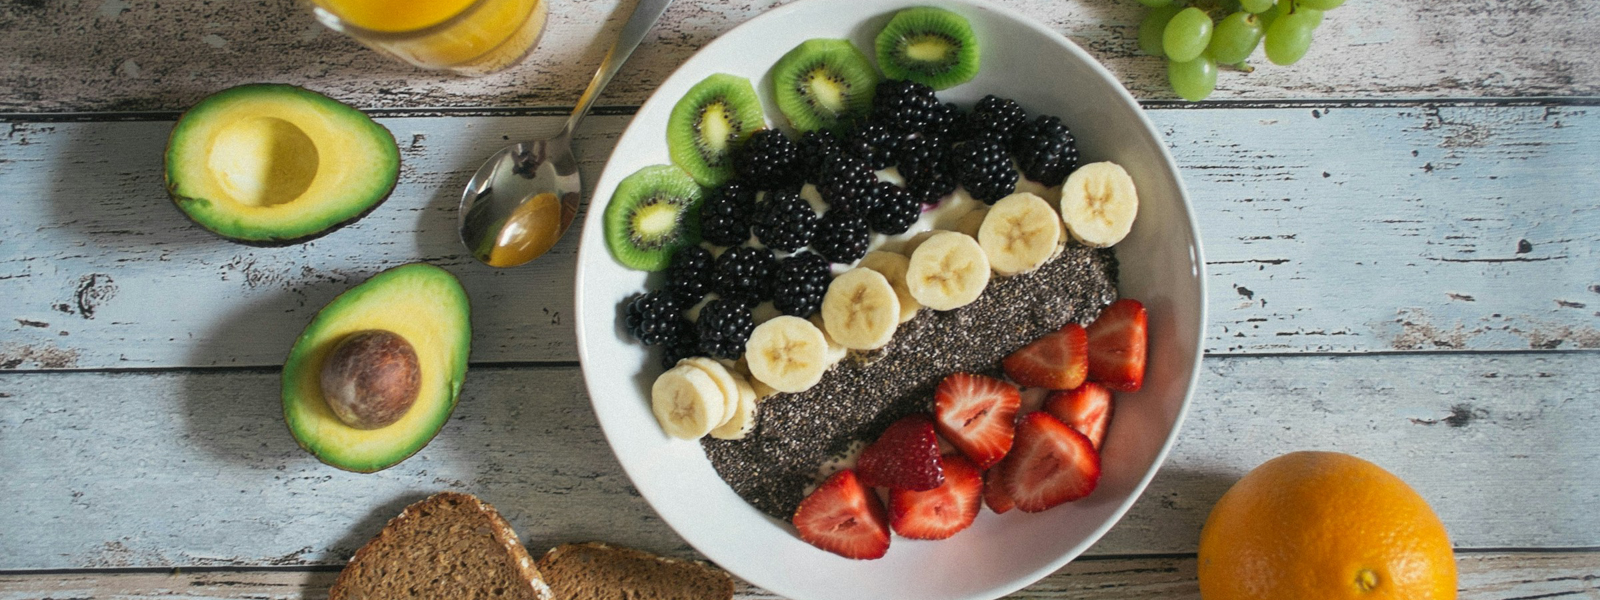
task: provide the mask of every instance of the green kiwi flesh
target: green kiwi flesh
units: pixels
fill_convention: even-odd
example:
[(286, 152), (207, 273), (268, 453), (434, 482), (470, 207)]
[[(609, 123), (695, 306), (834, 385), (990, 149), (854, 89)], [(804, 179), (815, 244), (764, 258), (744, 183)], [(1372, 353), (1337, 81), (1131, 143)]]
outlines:
[(621, 181), (605, 209), (604, 230), (607, 246), (616, 259), (629, 268), (646, 271), (661, 271), (669, 265), (672, 255), (680, 248), (700, 242), (699, 210), (703, 195), (702, 188), (686, 173), (676, 166), (656, 165), (642, 168)]
[(838, 131), (856, 119), (865, 117), (870, 111), (872, 95), (881, 77), (865, 55), (846, 39), (812, 39), (802, 43), (782, 57), (773, 67), (771, 73), (776, 104), (797, 131), (804, 132), (822, 129)]
[(978, 73), (980, 65), (979, 45), (968, 21), (961, 16), (947, 10), (929, 7), (918, 7), (899, 11), (878, 35), (875, 44), (878, 63), (888, 78), (916, 81), (937, 90), (946, 89), (970, 80)]
[(732, 156), (735, 150), (756, 131), (765, 127), (760, 101), (750, 81), (741, 77), (718, 73), (710, 76), (693, 86), (675, 105), (669, 116), (667, 128), (667, 140), (672, 161), (684, 169), (700, 186), (715, 187), (733, 177)]

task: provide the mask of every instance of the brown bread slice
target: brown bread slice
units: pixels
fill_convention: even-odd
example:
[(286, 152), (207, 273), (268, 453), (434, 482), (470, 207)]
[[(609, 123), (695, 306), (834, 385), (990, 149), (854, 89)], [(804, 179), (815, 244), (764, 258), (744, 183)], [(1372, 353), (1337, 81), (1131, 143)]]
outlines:
[(531, 558), (511, 527), (491, 506), (470, 495), (444, 491), (407, 507), (353, 556), (330, 590), (329, 600), (459, 599), (464, 600), (552, 600), (551, 592)]
[(731, 600), (734, 589), (732, 578), (724, 571), (701, 563), (667, 558), (632, 549), (595, 542), (576, 544), (565, 544), (552, 549), (539, 559), (538, 566), (560, 600)]

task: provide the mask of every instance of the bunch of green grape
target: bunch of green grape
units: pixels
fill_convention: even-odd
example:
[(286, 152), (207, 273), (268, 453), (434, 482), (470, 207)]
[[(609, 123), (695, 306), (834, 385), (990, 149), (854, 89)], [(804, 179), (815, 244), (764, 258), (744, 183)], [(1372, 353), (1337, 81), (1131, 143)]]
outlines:
[[(1191, 102), (1208, 97), (1215, 87), (1218, 65), (1236, 65), (1249, 71), (1244, 61), (1264, 42), (1266, 58), (1277, 65), (1290, 65), (1301, 59), (1309, 49), (1315, 28), (1322, 23), (1324, 11), (1339, 7), (1344, 0), (1138, 0), (1152, 9), (1139, 25), (1138, 42), (1141, 52), (1167, 58), (1169, 82), (1178, 95)], [(1212, 17), (1217, 14), (1226, 15), (1218, 21)]]

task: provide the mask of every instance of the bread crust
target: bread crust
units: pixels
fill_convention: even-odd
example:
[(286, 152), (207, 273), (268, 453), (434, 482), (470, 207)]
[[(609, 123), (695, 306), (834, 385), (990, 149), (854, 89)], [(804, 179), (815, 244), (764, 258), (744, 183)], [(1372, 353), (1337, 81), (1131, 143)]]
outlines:
[(355, 553), (329, 591), (329, 600), (364, 600), (352, 586), (359, 571), (367, 567), (368, 563), (384, 560), (382, 549), (391, 543), (399, 530), (406, 527), (431, 508), (451, 504), (463, 504), (477, 510), (489, 523), (491, 536), (509, 556), (519, 575), (517, 583), (526, 585), (527, 592), (539, 600), (553, 600), (553, 592), (544, 580), (534, 561), (521, 543), (514, 530), (492, 506), (469, 494), (445, 491), (441, 492), (408, 506), (388, 522), (378, 534)]

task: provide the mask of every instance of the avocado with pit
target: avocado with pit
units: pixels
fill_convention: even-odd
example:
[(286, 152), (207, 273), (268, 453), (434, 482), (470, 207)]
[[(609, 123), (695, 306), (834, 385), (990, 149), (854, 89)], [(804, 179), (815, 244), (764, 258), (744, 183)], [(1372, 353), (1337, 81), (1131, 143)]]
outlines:
[(282, 371), (282, 397), (285, 422), (300, 446), (327, 464), (350, 471), (373, 472), (393, 466), (419, 451), (437, 434), (455, 407), (466, 373), (471, 340), (469, 299), (456, 277), (439, 267), (420, 263), (396, 267), (380, 273), (335, 298), (317, 314), (295, 342)]
[(307, 241), (324, 235), (367, 214), (390, 195), (398, 179), (400, 158), (392, 133), (360, 111), (305, 88), (279, 84), (251, 84), (231, 88), (205, 98), (181, 116), (170, 135), (165, 158), (166, 187), (177, 208), (201, 227), (230, 240), (256, 246), (283, 246)]

